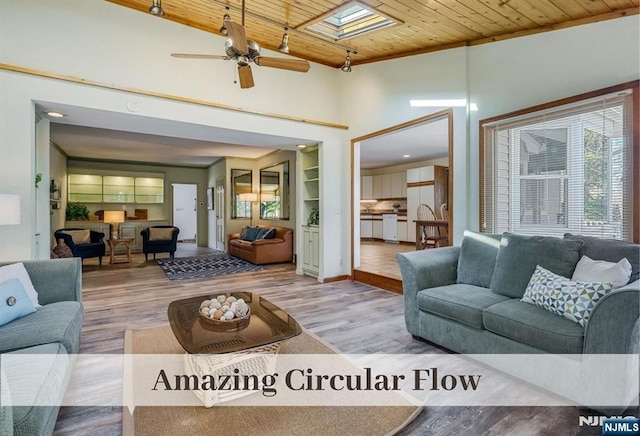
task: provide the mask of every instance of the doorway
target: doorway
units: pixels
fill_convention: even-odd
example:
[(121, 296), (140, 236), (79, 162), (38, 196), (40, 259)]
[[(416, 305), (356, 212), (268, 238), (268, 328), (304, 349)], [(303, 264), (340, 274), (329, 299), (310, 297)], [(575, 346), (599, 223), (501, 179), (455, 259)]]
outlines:
[(195, 243), (197, 239), (197, 184), (172, 184), (173, 194), (173, 226), (180, 228), (179, 238), (179, 242)]
[(427, 219), (417, 216), (426, 204), (434, 213), (434, 220), (444, 223), (437, 229), (442, 235), (437, 245), (448, 245), (452, 239), (453, 207), (453, 109), (447, 109), (414, 120), (356, 138), (351, 140), (352, 152), (352, 275), (353, 279), (395, 292), (402, 293), (402, 284), (399, 267), (395, 259), (397, 253), (412, 251), (423, 247), (422, 229), (416, 232), (416, 221)]

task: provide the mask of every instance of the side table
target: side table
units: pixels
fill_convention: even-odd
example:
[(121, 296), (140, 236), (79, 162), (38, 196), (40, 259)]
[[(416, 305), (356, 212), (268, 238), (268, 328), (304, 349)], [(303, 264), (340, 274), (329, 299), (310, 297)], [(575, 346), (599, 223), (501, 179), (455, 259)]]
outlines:
[[(132, 238), (121, 238), (117, 239), (107, 239), (110, 249), (110, 264), (119, 263), (127, 263), (131, 262), (131, 245), (134, 239)], [(126, 250), (126, 257), (122, 256), (115, 256), (115, 249), (121, 244), (125, 246)]]

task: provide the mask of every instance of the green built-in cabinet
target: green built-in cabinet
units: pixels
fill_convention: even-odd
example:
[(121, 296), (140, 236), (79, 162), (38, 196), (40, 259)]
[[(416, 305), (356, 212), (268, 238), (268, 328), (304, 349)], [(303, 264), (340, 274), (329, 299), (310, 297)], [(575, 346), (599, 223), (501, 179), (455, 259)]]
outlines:
[(160, 177), (141, 177), (79, 174), (69, 174), (68, 179), (68, 202), (95, 203), (121, 203), (162, 204), (164, 200), (164, 179)]

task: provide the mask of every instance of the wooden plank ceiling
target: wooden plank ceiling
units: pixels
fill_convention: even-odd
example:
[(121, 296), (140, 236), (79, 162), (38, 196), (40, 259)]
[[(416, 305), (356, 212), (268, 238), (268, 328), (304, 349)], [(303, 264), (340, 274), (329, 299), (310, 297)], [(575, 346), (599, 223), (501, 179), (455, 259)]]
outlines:
[[(289, 43), (291, 55), (330, 66), (341, 67), (348, 49), (359, 52), (351, 57), (353, 65), (424, 53), (458, 46), (479, 44), (551, 30), (638, 14), (640, 0), (365, 0), (362, 2), (404, 23), (339, 41), (326, 40), (303, 31), (301, 25), (348, 2), (348, 0), (246, 0), (246, 23), (247, 37), (256, 41), (261, 47), (276, 50), (281, 41), (284, 26), (291, 28)], [(241, 0), (161, 0), (165, 14), (163, 18), (217, 34), (221, 26), (226, 4), (230, 7), (229, 13), (234, 21), (241, 22)], [(108, 1), (147, 13), (153, 0), (108, 0)], [(224, 54), (224, 47), (211, 47), (211, 54)], [(183, 49), (189, 53), (189, 46)]]

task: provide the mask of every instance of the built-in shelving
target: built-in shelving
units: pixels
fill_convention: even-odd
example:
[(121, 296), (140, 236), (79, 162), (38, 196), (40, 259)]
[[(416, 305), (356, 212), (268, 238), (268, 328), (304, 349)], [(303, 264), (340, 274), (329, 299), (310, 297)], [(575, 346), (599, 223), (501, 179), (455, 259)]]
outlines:
[(312, 217), (320, 217), (320, 176), (319, 147), (308, 147), (302, 150), (300, 155), (303, 173), (302, 193), (303, 203), (303, 213), (304, 223), (302, 226), (302, 269), (305, 274), (317, 277), (320, 273), (321, 267), (321, 223), (318, 219), (317, 223)]
[(142, 177), (107, 175), (69, 174), (68, 179), (68, 201), (86, 203), (121, 203), (162, 204), (164, 200), (164, 179), (160, 177)]

